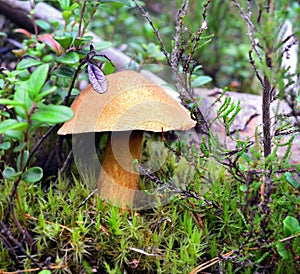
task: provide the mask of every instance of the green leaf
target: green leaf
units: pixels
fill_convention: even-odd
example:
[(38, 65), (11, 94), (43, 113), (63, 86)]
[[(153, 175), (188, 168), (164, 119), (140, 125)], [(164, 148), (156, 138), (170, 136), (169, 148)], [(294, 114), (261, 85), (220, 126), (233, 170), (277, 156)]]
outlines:
[(243, 153), (242, 157), (249, 165), (251, 162), (251, 161), (250, 157), (247, 153)]
[(69, 6), (68, 10), (71, 11), (75, 9), (79, 6), (77, 3), (74, 3), (70, 6)]
[(18, 130), (25, 131), (27, 129), (28, 123), (26, 122), (18, 122), (17, 120), (13, 119), (7, 119), (0, 123), (0, 133), (1, 133), (5, 134), (7, 131), (14, 130)]
[(32, 116), (32, 120), (34, 120), (50, 124), (53, 124), (62, 123), (66, 121), (71, 119), (73, 116), (73, 111), (70, 107), (53, 105), (48, 105), (40, 104), (35, 112)]
[(285, 175), (285, 177), (287, 181), (294, 189), (298, 189), (300, 185), (300, 182), (296, 181), (291, 172), (286, 172)]
[(4, 135), (12, 138), (18, 140), (22, 140), (24, 136), (24, 133), (28, 125), (26, 122), (19, 122), (16, 120), (12, 119), (8, 119), (0, 123), (0, 133), (4, 134)]
[(27, 163), (27, 161), (29, 157), (29, 152), (30, 151), (26, 150), (22, 153), (19, 153), (18, 157), (17, 158), (17, 170), (22, 171), (20, 170), (24, 170), (23, 169)]
[(8, 130), (10, 131), (6, 131), (5, 134), (7, 136), (15, 140), (19, 140), (20, 141), (24, 139), (24, 131), (16, 130)]
[(51, 26), (48, 22), (44, 20), (36, 19), (35, 22), (38, 26), (47, 32), (51, 32)]
[(288, 236), (294, 235), (300, 232), (300, 229), (299, 222), (296, 218), (289, 216), (287, 216), (284, 220), (283, 222), (284, 226), (284, 232), (287, 238)]
[(39, 274), (51, 274), (51, 271), (49, 270), (43, 270), (38, 273)]
[[(54, 37), (57, 42), (60, 43), (60, 44), (64, 49), (68, 49), (71, 44), (73, 40), (73, 37), (71, 36), (64, 36), (60, 37), (56, 36)], [(68, 10), (67, 12), (69, 12)]]
[(5, 150), (7, 150), (11, 147), (11, 143), (9, 142), (4, 142), (0, 144), (0, 149)]
[(99, 51), (112, 47), (113, 44), (111, 42), (107, 41), (101, 41), (103, 42), (98, 42), (94, 44), (95, 50), (98, 51)]
[(20, 152), (27, 146), (27, 142), (23, 142), (21, 143), (13, 149), (14, 154), (15, 153)]
[(74, 42), (74, 46), (77, 48), (84, 44), (91, 43), (93, 39), (93, 36), (82, 36), (84, 37), (76, 38)]
[(17, 179), (21, 173), (22, 172), (16, 172), (14, 168), (10, 167), (6, 167), (3, 172), (3, 174), (2, 172), (4, 178), (8, 180), (13, 181)]
[(115, 67), (109, 62), (106, 62), (103, 67), (103, 71), (105, 74), (106, 75), (113, 73), (115, 71)]
[(242, 192), (246, 192), (247, 190), (247, 186), (244, 184), (239, 187)]
[(60, 67), (53, 72), (52, 75), (59, 77), (67, 78), (71, 78), (74, 77), (75, 72), (76, 70), (74, 68), (65, 66), (62, 66)]
[(72, 14), (72, 11), (66, 10), (62, 12), (62, 15), (65, 21), (68, 22), (68, 21)]
[(53, 61), (54, 60), (54, 56), (51, 54), (47, 54), (49, 55), (46, 55), (42, 58), (43, 62), (48, 63)]
[(7, 99), (0, 99), (0, 103), (1, 105), (12, 106), (23, 106), (23, 107), (25, 106), (24, 103), (13, 100)]
[(56, 60), (60, 63), (68, 65), (73, 65), (78, 63), (80, 59), (78, 53), (74, 52), (68, 52), (64, 54), (63, 55), (56, 58)]
[(39, 94), (34, 98), (36, 102), (42, 101), (41, 100), (42, 98), (54, 92), (57, 88), (58, 87), (54, 86), (49, 89)]
[(28, 91), (34, 95), (32, 98), (33, 98), (40, 92), (42, 88), (45, 83), (48, 76), (49, 66), (48, 64), (43, 64), (45, 65), (38, 66), (33, 72), (28, 81), (28, 87), (29, 87)]
[(101, 3), (108, 3), (121, 4), (129, 6), (131, 6), (129, 1), (127, 0), (102, 0)]
[(27, 119), (27, 115), (31, 107), (33, 102), (30, 97), (29, 95), (27, 81), (19, 85), (16, 90), (14, 96), (14, 100), (23, 104), (22, 106), (15, 106), (15, 110), (17, 114), (21, 117), (25, 119)]
[(23, 173), (22, 178), (25, 182), (32, 183), (33, 183), (37, 182), (41, 180), (43, 176), (43, 172), (42, 168), (38, 167), (32, 167), (27, 170), (27, 171)]
[(278, 252), (282, 258), (287, 259), (289, 258), (289, 254), (287, 250), (286, 251), (284, 243), (279, 243), (276, 245)]
[[(174, 85), (168, 84), (167, 83), (165, 84), (160, 85), (164, 88), (165, 87), (174, 91), (178, 93), (177, 89)], [(178, 95), (179, 97), (179, 94)]]
[(138, 52), (143, 52), (144, 50), (142, 46), (138, 43), (134, 42), (130, 42), (132, 43), (129, 43), (130, 48), (131, 48)]
[(68, 10), (68, 9), (70, 5), (70, 0), (60, 0), (59, 2), (62, 9), (63, 10)]
[(39, 60), (29, 58), (25, 58), (23, 59), (18, 63), (17, 68), (19, 70), (26, 69), (30, 67), (37, 66), (41, 65), (43, 63)]
[(197, 87), (202, 86), (212, 81), (212, 78), (208, 76), (198, 76), (194, 81), (193, 79), (192, 86), (193, 88)]

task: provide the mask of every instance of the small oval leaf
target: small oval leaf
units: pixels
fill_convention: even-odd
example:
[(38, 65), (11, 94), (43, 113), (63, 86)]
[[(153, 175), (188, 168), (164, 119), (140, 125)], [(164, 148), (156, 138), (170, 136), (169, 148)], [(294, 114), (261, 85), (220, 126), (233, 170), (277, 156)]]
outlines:
[(288, 237), (292, 235), (294, 235), (300, 232), (300, 227), (299, 222), (296, 218), (291, 216), (287, 216), (284, 220), (283, 222), (284, 226), (284, 232), (286, 237)]
[(7, 150), (11, 147), (11, 143), (9, 142), (4, 142), (0, 144), (0, 149), (5, 150)]
[(282, 258), (287, 259), (289, 258), (289, 254), (287, 250), (285, 248), (285, 244), (283, 243), (279, 243), (276, 245), (278, 252)]
[(70, 78), (74, 77), (75, 71), (77, 71), (73, 68), (65, 66), (62, 66), (60, 67), (53, 72), (53, 75), (56, 76), (66, 78)]
[(38, 94), (44, 85), (48, 76), (49, 66), (48, 64), (44, 64), (42, 65), (37, 67), (33, 72), (28, 81), (28, 87), (29, 87), (28, 91), (35, 96)]
[(98, 52), (99, 51), (109, 48), (113, 46), (113, 43), (109, 41), (102, 41), (100, 42), (94, 43), (95, 50)]
[(27, 161), (29, 157), (29, 151), (27, 150), (25, 150), (23, 154), (21, 153), (20, 152), (17, 158), (17, 170), (20, 171), (24, 169), (27, 163)]
[(12, 106), (25, 106), (24, 103), (9, 99), (0, 99), (0, 103), (1, 105)]
[(14, 168), (10, 167), (6, 167), (3, 172), (3, 177), (8, 180), (13, 181), (17, 179), (20, 174), (20, 172), (17, 173)]
[(27, 170), (27, 171), (23, 173), (22, 178), (25, 182), (32, 183), (33, 183), (37, 182), (41, 180), (43, 176), (43, 172), (42, 168), (38, 167), (32, 167)]
[(40, 104), (39, 103), (38, 108), (32, 116), (32, 120), (35, 120), (41, 122), (52, 124), (62, 123), (72, 118), (74, 114), (72, 109), (70, 107), (57, 105), (48, 105)]
[(78, 54), (79, 53), (73, 52), (68, 52), (63, 55), (58, 57), (58, 58), (55, 59), (60, 63), (68, 65), (73, 65), (79, 62), (80, 58)]
[(212, 78), (208, 76), (199, 76), (192, 82), (192, 86), (193, 88), (197, 87), (202, 86), (212, 81)]
[(28, 89), (29, 90), (28, 82), (26, 81), (19, 85), (16, 90), (14, 96), (14, 100), (23, 104), (22, 106), (15, 106), (15, 110), (18, 115), (25, 119), (27, 119), (27, 114), (29, 111), (31, 107), (33, 102), (30, 97), (29, 93)]
[(49, 270), (43, 270), (38, 273), (39, 274), (51, 274), (51, 271)]
[(7, 131), (14, 130), (18, 130), (25, 131), (28, 125), (26, 122), (19, 122), (16, 120), (12, 119), (8, 119), (0, 123), (0, 133), (4, 133), (4, 135)]
[(30, 67), (37, 66), (42, 64), (43, 63), (39, 60), (29, 58), (25, 58), (23, 59), (18, 63), (17, 68), (19, 70), (26, 69)]
[[(69, 36), (65, 35), (67, 36), (63, 36), (59, 37), (57, 36), (56, 35), (55, 40), (60, 43), (61, 46), (65, 49), (69, 48), (69, 47), (71, 44), (73, 40), (73, 37), (71, 36)], [(70, 12), (68, 11), (67, 11), (65, 12)]]
[(300, 182), (299, 182), (296, 180), (291, 172), (286, 172), (285, 175), (286, 179), (291, 186), (295, 189), (298, 189), (300, 186)]

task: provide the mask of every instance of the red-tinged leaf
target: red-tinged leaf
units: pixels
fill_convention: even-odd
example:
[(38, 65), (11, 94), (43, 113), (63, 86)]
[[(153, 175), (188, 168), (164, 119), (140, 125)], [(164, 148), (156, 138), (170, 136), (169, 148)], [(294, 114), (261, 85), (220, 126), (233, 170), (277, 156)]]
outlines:
[(32, 34), (26, 30), (24, 29), (18, 28), (20, 29), (16, 29), (15, 32), (21, 33), (25, 35), (30, 39), (32, 38)]
[(58, 56), (59, 55), (63, 54), (65, 50), (64, 49), (58, 42), (54, 39), (52, 34), (41, 34), (38, 39), (39, 41), (44, 43), (51, 47), (55, 52)]
[(89, 80), (94, 90), (101, 94), (106, 92), (108, 88), (108, 83), (104, 74), (100, 68), (95, 65), (91, 63), (88, 63), (88, 74)]

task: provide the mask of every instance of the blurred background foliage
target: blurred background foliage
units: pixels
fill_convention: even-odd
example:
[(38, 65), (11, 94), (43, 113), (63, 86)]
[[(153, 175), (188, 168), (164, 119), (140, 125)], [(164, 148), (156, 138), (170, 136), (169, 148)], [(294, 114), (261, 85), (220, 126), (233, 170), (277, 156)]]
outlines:
[[(261, 92), (248, 59), (248, 53), (250, 46), (247, 34), (247, 27), (237, 10), (232, 1), (227, 1), (217, 0), (210, 3), (207, 20), (207, 29), (204, 35), (209, 36), (213, 36), (209, 41), (205, 40), (203, 42), (204, 46), (199, 48), (195, 60), (202, 66), (203, 74), (212, 77), (211, 87), (223, 87), (227, 86), (231, 90), (235, 90), (247, 93), (261, 94)], [(96, 16), (91, 25), (91, 29), (100, 36), (108, 40), (113, 41), (114, 45), (124, 51), (139, 62), (143, 60), (150, 63), (155, 59), (160, 60), (159, 47), (155, 47), (156, 39), (151, 27), (136, 9), (134, 6), (115, 3), (105, 3), (101, 8), (97, 10)], [(175, 30), (174, 26), (177, 14), (177, 10), (180, 6), (182, 1), (163, 1), (145, 0), (143, 3), (158, 29), (168, 51), (171, 50), (172, 40), (175, 34)], [(275, 5), (282, 8), (277, 13), (277, 22), (283, 23), (284, 19), (289, 19), (295, 28), (295, 33), (299, 33), (299, 24), (294, 23), (300, 21), (300, 6), (298, 1), (286, 0), (278, 0)], [(203, 4), (207, 1), (197, 0), (191, 0), (189, 6), (188, 14), (185, 18), (185, 23), (191, 31), (196, 32), (202, 21)], [(263, 5), (265, 1), (253, 1), (253, 5)], [(258, 17), (254, 13), (253, 18)], [(274, 44), (276, 39), (274, 32)]]

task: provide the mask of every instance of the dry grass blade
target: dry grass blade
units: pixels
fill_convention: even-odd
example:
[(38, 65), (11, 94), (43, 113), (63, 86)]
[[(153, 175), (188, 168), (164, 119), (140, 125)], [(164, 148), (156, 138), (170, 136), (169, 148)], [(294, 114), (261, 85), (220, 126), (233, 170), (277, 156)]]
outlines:
[[(190, 273), (191, 274), (195, 274), (208, 268), (215, 264), (220, 260), (218, 259), (220, 258), (216, 257), (214, 258), (209, 261), (204, 263), (193, 269)], [(233, 251), (231, 251), (227, 253), (223, 255), (222, 256), (222, 257), (227, 258), (233, 254)]]
[[(0, 269), (0, 274), (13, 274), (26, 273), (30, 273), (34, 272), (41, 271), (41, 269), (39, 268), (31, 268), (33, 269), (29, 269), (20, 271), (21, 270), (11, 272), (7, 272)], [(66, 267), (65, 265), (50, 265), (49, 268), (45, 267), (42, 268), (42, 270), (49, 270), (47, 269), (52, 270), (57, 270), (62, 269)]]

